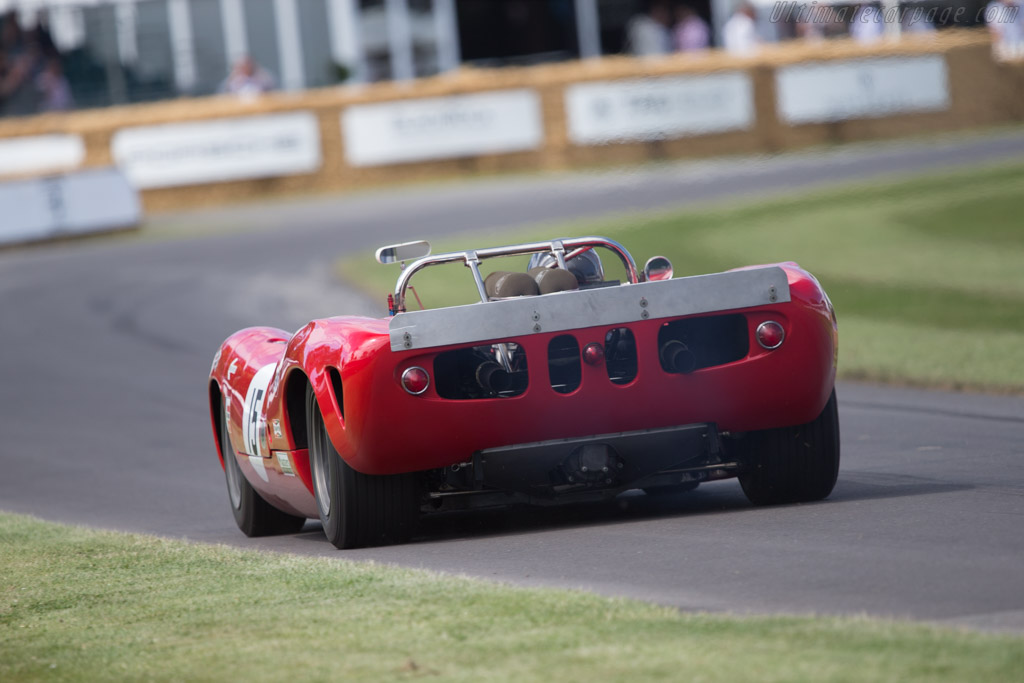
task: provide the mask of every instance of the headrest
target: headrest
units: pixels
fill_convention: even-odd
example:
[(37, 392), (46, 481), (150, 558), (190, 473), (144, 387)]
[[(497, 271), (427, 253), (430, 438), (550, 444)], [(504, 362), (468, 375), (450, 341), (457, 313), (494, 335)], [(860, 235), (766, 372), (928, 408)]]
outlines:
[(529, 275), (519, 272), (496, 271), (489, 274), (484, 280), (485, 290), (489, 298), (502, 298), (520, 296), (535, 296), (540, 293), (537, 282)]
[(562, 291), (574, 290), (579, 288), (578, 282), (575, 276), (569, 271), (557, 268), (535, 267), (529, 271), (529, 275), (536, 281), (540, 294), (547, 294)]

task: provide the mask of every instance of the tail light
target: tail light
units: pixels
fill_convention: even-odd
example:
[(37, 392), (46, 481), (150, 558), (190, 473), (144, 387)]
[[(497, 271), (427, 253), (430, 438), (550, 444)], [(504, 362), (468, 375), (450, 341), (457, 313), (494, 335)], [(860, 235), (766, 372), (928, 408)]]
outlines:
[(778, 348), (783, 342), (785, 338), (785, 331), (781, 324), (775, 321), (767, 321), (760, 324), (756, 330), (756, 337), (759, 344), (764, 348), (770, 350)]
[(603, 347), (595, 342), (586, 345), (583, 350), (582, 354), (585, 362), (591, 365), (595, 365), (603, 361), (605, 355)]
[(426, 370), (416, 365), (405, 370), (402, 374), (401, 379), (401, 383), (404, 389), (409, 393), (413, 395), (419, 395), (425, 392), (429, 386), (430, 382), (430, 377)]

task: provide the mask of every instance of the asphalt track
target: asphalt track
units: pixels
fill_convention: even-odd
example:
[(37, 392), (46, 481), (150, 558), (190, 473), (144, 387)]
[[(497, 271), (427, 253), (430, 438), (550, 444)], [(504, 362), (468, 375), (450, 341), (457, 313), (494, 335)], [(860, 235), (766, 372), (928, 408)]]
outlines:
[(382, 309), (340, 288), (330, 276), (331, 259), (392, 241), (686, 204), (697, 200), (771, 194), (819, 185), (1024, 157), (1024, 130), (975, 137), (864, 146), (767, 158), (661, 165), (627, 171), (494, 179), (162, 216), (136, 238), (51, 245), (0, 253), (0, 508), (60, 521), (265, 549), (395, 563), (526, 584), (576, 587), (707, 611), (858, 614), (901, 617), (982, 628), (1024, 632), (1024, 399), (839, 385), (844, 464), (832, 498), (819, 504), (760, 509), (749, 506), (735, 481), (714, 483), (668, 501), (630, 496), (612, 504), (438, 516), (427, 520), (413, 544), (339, 553), (325, 541), (315, 522), (295, 536), (246, 540), (234, 526), (212, 444), (204, 385), (213, 353), (224, 336), (245, 325), (270, 324), (293, 330), (312, 317), (345, 312), (380, 313)]

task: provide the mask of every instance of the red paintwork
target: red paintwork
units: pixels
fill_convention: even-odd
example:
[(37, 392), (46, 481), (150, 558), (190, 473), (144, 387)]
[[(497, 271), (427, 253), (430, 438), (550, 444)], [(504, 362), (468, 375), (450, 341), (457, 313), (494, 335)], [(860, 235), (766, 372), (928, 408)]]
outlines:
[[(582, 365), (582, 385), (571, 394), (558, 394), (549, 387), (545, 360), (550, 339), (566, 332), (540, 333), (517, 339), (529, 358), (530, 384), (524, 394), (509, 399), (447, 400), (438, 397), (433, 383), (423, 395), (413, 396), (401, 389), (400, 374), (411, 365), (420, 365), (432, 373), (434, 355), (457, 347), (391, 352), (386, 318), (337, 317), (310, 322), (293, 336), (276, 328), (255, 327), (236, 332), (223, 343), (209, 379), (229, 401), (231, 442), (242, 445), (243, 400), (255, 373), (265, 365), (278, 363), (265, 403), (267, 424), (280, 419), (283, 435), (275, 439), (268, 427), (269, 449), (288, 451), (297, 476), (284, 476), (275, 458), (264, 459), (268, 482), (257, 475), (244, 451), (235, 455), (250, 484), (269, 502), (290, 513), (317, 518), (307, 453), (295, 444), (284, 397), (287, 383), (310, 381), (331, 439), (340, 454), (354, 469), (372, 475), (431, 469), (469, 460), (476, 451), (510, 444), (714, 421), (722, 431), (747, 431), (807, 423), (821, 412), (834, 386), (838, 336), (829, 303), (816, 279), (794, 263), (779, 264), (788, 274), (791, 302), (738, 310), (749, 319), (750, 351), (746, 359), (684, 375), (664, 373), (657, 361), (657, 333), (664, 320), (656, 319), (624, 324), (634, 332), (638, 351), (638, 377), (626, 386), (610, 383), (603, 363)], [(785, 326), (786, 341), (775, 351), (762, 350), (753, 335), (758, 323), (773, 319)], [(607, 326), (575, 330), (581, 348), (590, 342), (603, 343)], [(344, 392), (344, 419), (339, 412), (327, 368), (339, 370)], [(215, 436), (217, 407), (213, 406)]]

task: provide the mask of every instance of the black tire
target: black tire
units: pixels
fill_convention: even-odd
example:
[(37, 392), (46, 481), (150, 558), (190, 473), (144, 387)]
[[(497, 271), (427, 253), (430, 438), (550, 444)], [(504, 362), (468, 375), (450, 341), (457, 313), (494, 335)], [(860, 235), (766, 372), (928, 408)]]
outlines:
[(382, 475), (367, 475), (354, 470), (342, 459), (329, 438), (314, 394), (310, 388), (307, 393), (307, 428), (310, 463), (318, 509), (325, 534), (330, 542), (339, 549), (345, 549), (401, 543), (406, 542), (414, 532), (419, 514), (419, 478), (414, 474)]
[(747, 499), (756, 505), (768, 505), (814, 501), (824, 499), (832, 492), (837, 479), (840, 460), (840, 438), (836, 394), (834, 389), (822, 412), (816, 419), (804, 425), (748, 433), (740, 444), (749, 468), (738, 477)]
[(241, 531), (249, 537), (254, 537), (294, 533), (300, 530), (305, 522), (305, 518), (291, 515), (277, 509), (262, 499), (245, 478), (238, 464), (229, 440), (223, 400), (221, 401), (220, 440), (229, 499), (235, 521)]

